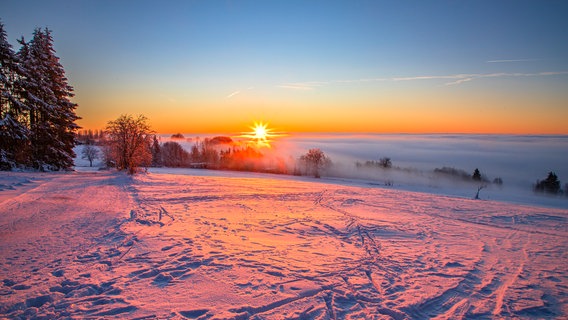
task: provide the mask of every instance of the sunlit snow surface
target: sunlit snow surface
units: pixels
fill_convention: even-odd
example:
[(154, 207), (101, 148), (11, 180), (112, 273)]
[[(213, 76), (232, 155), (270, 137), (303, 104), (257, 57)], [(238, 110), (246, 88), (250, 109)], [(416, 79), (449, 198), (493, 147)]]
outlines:
[(526, 206), (381, 188), (363, 187), (296, 178), (189, 170), (187, 174), (149, 173), (133, 177), (106, 171), (45, 174), (0, 172), (0, 317), (152, 318), (325, 319), (517, 318), (568, 318), (568, 210)]

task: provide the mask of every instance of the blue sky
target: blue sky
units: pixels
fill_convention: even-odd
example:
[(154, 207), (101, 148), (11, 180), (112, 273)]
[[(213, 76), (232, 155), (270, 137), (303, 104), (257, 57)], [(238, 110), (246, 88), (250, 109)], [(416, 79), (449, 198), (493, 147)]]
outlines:
[[(49, 1), (5, 0), (0, 3), (0, 17), (15, 48), (17, 37), (29, 38), (35, 27), (48, 27), (53, 30), (56, 50), (76, 91), (82, 126), (100, 127), (121, 113), (145, 113), (160, 131), (231, 131), (254, 120), (264, 120), (288, 130), (309, 131), (423, 132), (494, 132), (567, 133), (558, 119), (568, 117), (568, 2), (564, 1), (94, 1)], [(489, 119), (485, 125), (464, 122), (462, 131), (455, 123), (480, 118), (476, 109)], [(376, 125), (367, 119), (382, 116), (386, 117)], [(500, 128), (503, 121), (510, 121), (505, 130)]]

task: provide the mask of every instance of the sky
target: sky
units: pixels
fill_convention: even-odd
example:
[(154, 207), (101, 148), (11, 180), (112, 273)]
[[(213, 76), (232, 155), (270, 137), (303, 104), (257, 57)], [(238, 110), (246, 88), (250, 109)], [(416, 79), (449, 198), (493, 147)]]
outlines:
[(20, 49), (16, 40), (22, 36), (29, 40), (36, 26), (52, 29), (57, 53), (75, 90), (80, 125), (87, 129), (99, 129), (122, 114), (146, 114), (154, 130), (163, 133), (230, 133), (247, 131), (254, 122), (262, 121), (277, 131), (294, 132), (436, 133), (568, 134), (568, 1), (545, 1), (263, 1), (54, 1), (4, 0), (0, 3), (0, 18), (15, 49)]

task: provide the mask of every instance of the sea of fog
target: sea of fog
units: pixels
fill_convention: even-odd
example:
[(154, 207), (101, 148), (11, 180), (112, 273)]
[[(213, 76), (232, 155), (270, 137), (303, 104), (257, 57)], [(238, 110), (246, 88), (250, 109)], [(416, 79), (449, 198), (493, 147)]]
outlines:
[[(275, 138), (270, 149), (263, 152), (294, 160), (311, 148), (319, 148), (329, 156), (334, 164), (333, 174), (340, 177), (376, 180), (382, 183), (387, 180), (394, 182), (427, 186), (438, 185), (432, 181), (434, 168), (450, 167), (472, 173), (477, 168), (490, 180), (499, 177), (505, 182), (500, 189), (518, 194), (522, 197), (531, 195), (521, 191), (530, 191), (536, 181), (545, 179), (550, 171), (555, 172), (561, 181), (563, 189), (568, 180), (568, 135), (473, 135), (451, 134), (291, 134)], [(390, 158), (396, 170), (367, 172), (356, 169), (355, 163), (371, 160), (378, 160), (384, 157)], [(197, 138), (203, 139), (214, 135), (205, 135), (185, 134), (185, 139), (180, 142), (185, 149), (189, 150)], [(168, 141), (170, 136), (165, 134), (160, 136), (162, 141)], [(242, 138), (232, 137), (237, 141)]]

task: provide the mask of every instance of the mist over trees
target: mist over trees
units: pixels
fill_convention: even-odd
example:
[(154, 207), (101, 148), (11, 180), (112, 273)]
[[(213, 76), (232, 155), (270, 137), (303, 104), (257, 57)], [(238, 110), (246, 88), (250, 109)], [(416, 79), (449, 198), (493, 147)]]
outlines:
[[(194, 143), (184, 148), (177, 137), (169, 137), (170, 141), (162, 142), (151, 130), (146, 117), (142, 115), (135, 118), (129, 115), (122, 115), (117, 119), (109, 122), (105, 132), (88, 131), (82, 133), (83, 137), (100, 136), (96, 142), (102, 146), (107, 164), (120, 170), (126, 170), (131, 174), (137, 172), (139, 167), (171, 167), (243, 171), (314, 176), (319, 179), (324, 174), (333, 176), (342, 174), (342, 165), (332, 163), (331, 159), (319, 148), (310, 149), (298, 158), (264, 155), (262, 150), (243, 142), (235, 141), (230, 137), (220, 136), (209, 138), (201, 138), (185, 139)], [(434, 168), (431, 178), (467, 183), (478, 187), (474, 198), (479, 199), (480, 191), (493, 185), (503, 189), (503, 181), (501, 177), (490, 179), (478, 168), (473, 169), (473, 173), (451, 167)], [(355, 168), (368, 173), (374, 170), (387, 174), (384, 186), (393, 186), (392, 175), (405, 174), (407, 180), (412, 174), (416, 179), (424, 178), (423, 172), (410, 168), (394, 167), (390, 157), (382, 157), (377, 160), (362, 162), (355, 162)], [(552, 194), (565, 194), (561, 187), (561, 183), (555, 173), (550, 172), (547, 178), (532, 185), (534, 192)], [(85, 148), (82, 154), (87, 157)], [(568, 190), (568, 183), (564, 188)], [(354, 178), (360, 178), (357, 174)]]
[(80, 144), (92, 144), (92, 143), (97, 141), (104, 140), (104, 130), (100, 129), (101, 130), (94, 130), (88, 129), (90, 130), (79, 130), (77, 133), (77, 142)]
[(16, 54), (7, 40), (7, 35), (4, 29), (4, 24), (0, 24), (0, 169), (9, 170), (19, 167), (29, 167), (41, 170), (60, 170), (72, 167), (75, 155), (73, 148), (76, 142), (76, 132), (80, 127), (74, 122), (79, 119), (75, 112), (77, 105), (69, 100), (74, 96), (73, 89), (68, 83), (63, 66), (60, 64), (53, 45), (53, 38), (49, 29), (36, 29), (31, 40), (26, 42), (22, 37), (19, 41), (21, 48)]
[(365, 161), (364, 163), (358, 162), (355, 163), (356, 167), (359, 168), (367, 167), (368, 168), (380, 168), (387, 169), (392, 168), (392, 162), (391, 158), (387, 157), (382, 157), (377, 161), (373, 160)]

